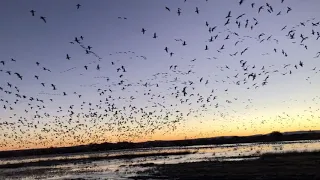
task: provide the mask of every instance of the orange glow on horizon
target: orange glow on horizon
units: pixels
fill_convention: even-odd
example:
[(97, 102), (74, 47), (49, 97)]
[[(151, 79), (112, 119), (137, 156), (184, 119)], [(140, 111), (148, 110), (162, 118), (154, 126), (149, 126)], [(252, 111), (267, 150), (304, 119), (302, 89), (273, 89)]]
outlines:
[[(247, 136), (259, 134), (267, 134), (273, 131), (287, 132), (292, 131), (299, 131), (320, 130), (320, 125), (319, 116), (312, 115), (308, 114), (302, 115), (297, 112), (291, 114), (297, 114), (297, 118), (289, 118), (285, 115), (268, 116), (264, 114), (259, 114), (255, 117), (253, 116), (249, 118), (252, 120), (246, 119), (237, 121), (235, 120), (213, 120), (212, 117), (202, 117), (201, 121), (197, 119), (191, 119), (187, 121), (189, 123), (182, 124), (176, 127), (175, 131), (169, 128), (165, 128), (161, 130), (156, 131), (151, 135), (129, 139), (125, 138), (125, 136), (132, 137), (128, 134), (119, 139), (117, 136), (111, 136), (110, 133), (99, 132), (99, 131), (93, 133), (97, 134), (98, 139), (89, 139), (88, 137), (82, 138), (83, 142), (74, 141), (73, 135), (71, 133), (62, 143), (59, 138), (51, 137), (47, 136), (41, 140), (36, 137), (29, 137), (23, 142), (29, 142), (27, 146), (23, 147), (19, 146), (21, 144), (13, 141), (8, 142), (8, 146), (0, 148), (0, 150), (27, 149), (55, 147), (63, 147), (81, 145), (85, 145), (93, 143), (114, 142), (122, 141), (137, 142), (154, 141), (161, 140), (165, 141), (202, 138), (225, 136)], [(264, 118), (257, 118), (262, 117)], [(36, 142), (38, 143), (31, 143)]]

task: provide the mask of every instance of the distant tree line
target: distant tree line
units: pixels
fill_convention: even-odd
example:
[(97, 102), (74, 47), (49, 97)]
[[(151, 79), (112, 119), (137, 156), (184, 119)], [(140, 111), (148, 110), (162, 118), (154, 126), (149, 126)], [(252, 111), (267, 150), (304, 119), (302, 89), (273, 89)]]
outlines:
[(226, 137), (208, 138), (194, 139), (190, 139), (170, 141), (152, 141), (137, 143), (128, 142), (110, 143), (95, 144), (83, 145), (79, 146), (67, 147), (36, 149), (25, 150), (5, 151), (0, 152), (0, 158), (16, 157), (23, 156), (31, 156), (46, 155), (59, 154), (89, 152), (119, 150), (139, 148), (167, 147), (174, 146), (181, 146), (204, 145), (208, 145), (213, 144), (218, 145), (227, 144), (250, 143), (255, 143), (260, 142), (264, 143), (273, 142), (280, 141), (278, 142), (284, 141), (307, 140), (316, 140), (320, 139), (320, 133), (313, 132), (300, 134), (291, 134), (289, 135), (283, 134), (277, 131), (271, 133), (266, 135), (259, 135), (239, 137), (240, 136)]

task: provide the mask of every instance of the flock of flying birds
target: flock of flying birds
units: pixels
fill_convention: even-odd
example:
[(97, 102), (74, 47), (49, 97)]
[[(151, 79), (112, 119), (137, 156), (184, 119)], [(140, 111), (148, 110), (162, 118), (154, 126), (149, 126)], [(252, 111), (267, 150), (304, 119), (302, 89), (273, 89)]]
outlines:
[[(234, 72), (233, 76), (198, 77), (195, 69), (197, 58), (191, 59), (183, 64), (172, 64), (168, 66), (167, 72), (158, 72), (144, 80), (135, 82), (129, 81), (127, 73), (132, 70), (118, 60), (107, 62), (118, 78), (114, 79), (108, 76), (97, 76), (92, 78), (99, 79), (102, 83), (82, 85), (91, 88), (98, 98), (97, 102), (77, 91), (69, 92), (56, 84), (48, 82), (40, 76), (38, 72), (34, 72), (32, 77), (42, 89), (39, 94), (33, 94), (27, 93), (17, 85), (16, 81), (24, 81), (27, 75), (7, 68), (9, 63), (19, 65), (19, 59), (0, 60), (0, 76), (14, 76), (17, 80), (13, 82), (0, 82), (0, 104), (3, 112), (11, 114), (7, 119), (0, 119), (0, 148), (12, 146), (10, 142), (17, 142), (19, 148), (31, 147), (35, 145), (45, 147), (55, 140), (57, 146), (69, 144), (84, 144), (90, 142), (101, 142), (108, 141), (106, 134), (112, 134), (118, 138), (129, 139), (143, 137), (165, 129), (164, 133), (173, 131), (187, 122), (187, 118), (200, 118), (213, 109), (214, 115), (223, 118), (227, 117), (232, 104), (241, 99), (227, 94), (233, 86), (240, 86), (250, 90), (254, 90), (265, 87), (277, 73), (286, 76), (296, 73), (305, 67), (303, 60), (286, 64), (281, 67), (273, 65), (266, 65), (258, 66), (242, 57), (250, 52), (251, 46), (241, 48), (239, 45), (249, 41), (261, 44), (272, 43), (276, 46), (260, 56), (275, 54), (288, 59), (290, 55), (283, 47), (279, 46), (280, 39), (266, 32), (251, 36), (242, 35), (229, 29), (243, 29), (255, 33), (255, 28), (260, 25), (259, 16), (264, 12), (271, 16), (277, 16), (290, 15), (293, 11), (291, 7), (286, 6), (284, 0), (279, 0), (279, 7), (274, 7), (268, 2), (259, 6), (254, 2), (250, 3), (244, 0), (239, 0), (239, 6), (249, 6), (253, 11), (257, 11), (257, 17), (248, 17), (246, 13), (236, 14), (231, 11), (227, 12), (224, 18), (225, 24), (211, 26), (208, 20), (202, 26), (208, 30), (208, 38), (203, 45), (203, 51), (213, 51), (219, 54), (226, 54), (231, 58), (239, 59), (237, 69), (228, 65), (216, 66), (222, 75), (225, 71)], [(287, 25), (280, 29), (284, 37), (304, 50), (308, 50), (308, 42), (312, 40), (319, 41), (320, 35), (318, 29), (320, 22), (314, 18), (310, 18), (294, 26)], [(76, 69), (82, 69), (84, 76), (87, 71), (103, 71), (102, 61), (107, 61), (96, 52), (92, 46), (86, 44), (84, 36), (73, 37), (69, 44), (79, 47), (85, 55), (92, 56), (95, 60), (82, 66), (72, 67), (59, 73), (69, 73)], [(81, 103), (77, 104), (62, 104), (53, 111), (51, 105), (59, 97), (68, 98), (75, 95)], [(133, 51), (122, 51), (108, 54), (112, 56), (121, 55), (148, 61), (148, 58)], [(141, 27), (141, 32), (137, 31), (137, 36), (143, 36), (157, 39), (162, 37), (156, 32), (151, 32), (145, 27)], [(34, 62), (34, 66), (40, 71), (48, 73), (56, 73), (40, 62)], [(50, 18), (39, 16), (35, 10), (30, 10), (32, 19), (37, 17), (45, 23), (50, 23)], [(210, 46), (217, 41), (221, 42), (234, 41), (233, 48), (221, 43), (217, 49)], [(178, 55), (168, 46), (163, 48), (162, 52), (168, 54), (168, 58), (174, 57)], [(248, 110), (253, 107), (252, 98), (242, 102)], [(182, 39), (173, 39), (182, 46), (188, 46), (189, 42)], [(179, 17), (187, 14), (179, 7), (176, 12)], [(66, 61), (73, 61), (72, 54), (65, 54)], [(227, 84), (230, 88), (220, 89), (216, 84)], [(201, 12), (201, 8), (195, 7), (193, 12), (195, 16)], [(173, 12), (172, 8), (164, 6), (163, 10), (169, 13)], [(145, 104), (139, 103), (141, 96), (149, 101)], [(298, 33), (307, 29), (311, 29), (309, 34)], [(320, 58), (320, 51), (314, 53), (314, 58)], [(309, 70), (318, 73), (317, 66)], [(210, 93), (203, 93), (198, 90), (207, 89)], [(119, 92), (127, 92), (129, 96), (120, 95)], [(217, 57), (208, 57), (207, 60), (217, 60)], [(20, 112), (21, 103), (27, 106)], [(75, 9), (82, 9), (81, 5), (77, 4)], [(284, 114), (285, 118), (290, 118), (288, 114)], [(118, 19), (128, 19), (125, 17), (118, 17)], [(196, 80), (192, 80), (188, 77), (195, 77)], [(221, 98), (220, 93), (227, 95)], [(319, 96), (312, 100), (317, 101)], [(182, 66), (188, 67), (186, 71)], [(231, 118), (237, 119), (236, 115)]]

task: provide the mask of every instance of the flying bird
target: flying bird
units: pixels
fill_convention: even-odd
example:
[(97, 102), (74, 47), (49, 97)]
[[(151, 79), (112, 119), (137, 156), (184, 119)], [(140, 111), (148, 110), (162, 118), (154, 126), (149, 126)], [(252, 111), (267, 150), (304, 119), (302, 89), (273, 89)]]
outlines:
[(157, 38), (156, 32), (155, 34), (154, 32), (153, 38)]
[(35, 16), (35, 12), (37, 12), (33, 10), (29, 11), (31, 12), (32, 16)]
[(142, 32), (144, 35), (146, 31), (143, 27), (141, 32)]
[(47, 23), (46, 18), (46, 17), (41, 16), (40, 19), (41, 19), (46, 23)]
[(289, 13), (292, 9), (289, 7), (287, 7), (287, 13)]
[(227, 16), (225, 17), (227, 18), (231, 18), (232, 16), (231, 15), (231, 11), (229, 11)]
[(179, 7), (177, 12), (178, 14), (179, 17), (181, 15), (181, 11)]
[(13, 74), (17, 75), (20, 80), (22, 80), (22, 76), (18, 73), (17, 72)]
[(198, 15), (199, 14), (199, 10), (197, 6), (195, 11)]
[(264, 6), (262, 6), (258, 9), (258, 13), (260, 13), (263, 8), (264, 10)]
[(53, 90), (56, 90), (56, 86), (53, 84), (50, 85), (53, 87)]
[(303, 66), (304, 65), (302, 61), (300, 61), (299, 64), (302, 68)]

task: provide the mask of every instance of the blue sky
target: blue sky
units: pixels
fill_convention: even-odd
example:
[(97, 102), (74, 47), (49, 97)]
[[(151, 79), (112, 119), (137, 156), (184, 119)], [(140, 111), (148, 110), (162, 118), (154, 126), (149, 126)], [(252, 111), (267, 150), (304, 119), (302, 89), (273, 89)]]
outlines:
[[(191, 137), (206, 133), (206, 136), (263, 133), (274, 130), (319, 129), (319, 112), (317, 108), (319, 83), (319, 58), (314, 58), (319, 50), (316, 35), (311, 35), (312, 29), (318, 33), (320, 26), (310, 24), (319, 22), (318, 1), (285, 0), (283, 4), (278, 0), (255, 2), (253, 9), (250, 1), (245, 1), (240, 7), (237, 1), (205, 1), (175, 0), (151, 1), (143, 0), (131, 1), (127, 0), (111, 1), (13, 1), (0, 2), (0, 32), (1, 46), (0, 61), (5, 61), (5, 65), (0, 64), (0, 86), (7, 90), (15, 91), (7, 86), (7, 81), (19, 88), (21, 94), (45, 100), (45, 108), (37, 111), (42, 116), (48, 112), (52, 117), (34, 119), (35, 111), (23, 112), (28, 106), (28, 100), (21, 100), (15, 105), (16, 96), (0, 91), (0, 98), (9, 102), (1, 101), (0, 105), (15, 108), (11, 110), (0, 108), (0, 123), (11, 122), (17, 124), (11, 125), (1, 124), (0, 138), (7, 142), (20, 142), (29, 137), (34, 137), (33, 141), (21, 147), (48, 146), (43, 140), (36, 139), (41, 134), (49, 143), (55, 135), (57, 142), (66, 138), (54, 131), (63, 132), (80, 124), (85, 124), (90, 127), (74, 130), (76, 134), (85, 134), (90, 132), (85, 142), (94, 141), (94, 134), (103, 133), (93, 129), (106, 127), (106, 123), (117, 122), (111, 126), (116, 130), (120, 122), (126, 122), (128, 126), (123, 131), (126, 135), (119, 139), (126, 139), (130, 134), (136, 134), (140, 138), (131, 140)], [(109, 102), (119, 108), (127, 107), (122, 120), (112, 119), (112, 114), (104, 120), (92, 121), (82, 117), (79, 122), (67, 123), (68, 109), (70, 105), (74, 105), (74, 112), (88, 114), (90, 110), (86, 103), (85, 109), (80, 109), (83, 102), (97, 104), (111, 95)], [(146, 126), (140, 129), (137, 122), (130, 123), (130, 105), (150, 111), (154, 111), (160, 120), (147, 121), (137, 113), (133, 116)], [(186, 99), (181, 93), (178, 99), (174, 93), (180, 93), (189, 81), (195, 82), (186, 88), (189, 96), (192, 92), (197, 97), (203, 96), (205, 102), (211, 94), (218, 97), (209, 103), (198, 103), (196, 98), (189, 98), (190, 103), (180, 103), (180, 99)], [(244, 85), (242, 80), (247, 77), (240, 64), (240, 60), (247, 61), (250, 71), (259, 75), (263, 66), (271, 73), (256, 77), (257, 88), (252, 87), (253, 81), (248, 80)], [(183, 113), (183, 120), (173, 132), (162, 119), (168, 112), (173, 121), (177, 114)], [(163, 134), (166, 130), (160, 130), (153, 134), (146, 135), (152, 121), (167, 128), (170, 133)], [(92, 49), (101, 59), (89, 54), (74, 41), (75, 37), (85, 37), (81, 42), (85, 47), (90, 45)], [(122, 130), (112, 132), (103, 130), (109, 136), (102, 140), (113, 140)], [(293, 120), (278, 121), (275, 117), (288, 113)], [(300, 45), (300, 34), (310, 37), (305, 42), (307, 49)], [(8, 75), (5, 71), (18, 72), (24, 77), (22, 81), (14, 75)], [(295, 29), (296, 39), (289, 39), (286, 35), (291, 29)], [(19, 117), (26, 118), (32, 128), (20, 124)], [(224, 26), (228, 11), (232, 11), (229, 25)], [(102, 109), (109, 109), (105, 103), (99, 111), (96, 106), (94, 111), (104, 114)], [(237, 28), (236, 17), (244, 13), (246, 14), (237, 20), (241, 23), (241, 28)], [(268, 13), (266, 2), (273, 7), (274, 13)], [(166, 46), (174, 53), (172, 57), (163, 50)], [(304, 66), (295, 70), (294, 65), (298, 65), (300, 60), (304, 62)], [(103, 96), (98, 95), (98, 89), (108, 90)], [(268, 84), (262, 87), (263, 80), (269, 74)], [(219, 35), (216, 40), (208, 43), (209, 37)], [(116, 86), (122, 79), (127, 86), (122, 90), (123, 85)], [(116, 72), (121, 66), (125, 66), (126, 72)], [(50, 133), (41, 132), (42, 127), (51, 129)], [(51, 83), (57, 85), (57, 91), (52, 91)], [(297, 117), (297, 114), (303, 116), (314, 115), (309, 121), (307, 117)], [(265, 10), (258, 14), (258, 8), (263, 5)], [(164, 76), (158, 75), (156, 79), (153, 75), (158, 73), (168, 73)], [(209, 33), (208, 28), (218, 26), (213, 32)], [(177, 64), (176, 72), (168, 68)], [(187, 45), (182, 47), (182, 42), (174, 39), (182, 39)], [(159, 106), (151, 107), (159, 102), (167, 108)], [(40, 16), (46, 17), (47, 23), (41, 21)], [(49, 68), (52, 72), (42, 71), (43, 67)], [(29, 13), (32, 9), (36, 11), (34, 17)], [(288, 57), (281, 55), (282, 49), (287, 53)], [(190, 116), (186, 116), (191, 108), (194, 112)], [(12, 131), (18, 133), (18, 138), (14, 138)], [(226, 49), (217, 52), (223, 44)], [(100, 72), (96, 70), (97, 63), (101, 67)], [(243, 28), (248, 18), (248, 28)], [(141, 33), (142, 28), (146, 28), (146, 34)], [(56, 122), (61, 122), (65, 127), (60, 127)], [(240, 55), (243, 50), (248, 47), (248, 51)], [(56, 112), (61, 106), (64, 112)], [(287, 7), (293, 10), (286, 14)], [(181, 8), (181, 17), (176, 13)], [(241, 85), (236, 85), (236, 81), (241, 81)], [(53, 116), (60, 117), (55, 122)], [(275, 16), (280, 10), (282, 15)], [(164, 7), (169, 7), (171, 11), (167, 11)], [(157, 39), (151, 38), (157, 33)], [(67, 53), (72, 59), (66, 59)], [(304, 27), (299, 22), (306, 22)], [(203, 76), (203, 83), (198, 82)], [(64, 91), (68, 96), (61, 96)], [(82, 6), (77, 9), (78, 2)], [(197, 6), (200, 13), (195, 12)], [(39, 76), (39, 80), (35, 79), (35, 75)], [(18, 130), (27, 131), (23, 134)], [(280, 30), (286, 25), (286, 30)], [(205, 50), (207, 44), (210, 50)], [(238, 52), (236, 56), (229, 55)], [(88, 71), (83, 67), (88, 65)], [(45, 88), (40, 84), (45, 82)], [(264, 120), (270, 123), (260, 123)], [(219, 108), (214, 107), (218, 102)], [(265, 34), (258, 39), (261, 33)], [(17, 61), (12, 63), (11, 58)], [(224, 40), (229, 35), (230, 39)], [(143, 86), (147, 82), (148, 87)], [(68, 138), (73, 139), (72, 134)]]

